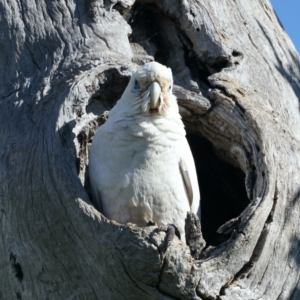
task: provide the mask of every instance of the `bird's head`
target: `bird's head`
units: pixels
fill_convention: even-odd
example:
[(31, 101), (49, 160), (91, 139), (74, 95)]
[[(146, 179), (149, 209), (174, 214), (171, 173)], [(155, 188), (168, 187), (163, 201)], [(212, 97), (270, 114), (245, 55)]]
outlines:
[(139, 68), (131, 78), (128, 85), (123, 94), (121, 99), (119, 100), (120, 104), (129, 105), (134, 108), (134, 111), (139, 111), (139, 113), (154, 115), (159, 115), (166, 116), (169, 112), (174, 111), (178, 112), (178, 108), (176, 98), (172, 93), (173, 81), (171, 69), (164, 66), (156, 62), (149, 62)]

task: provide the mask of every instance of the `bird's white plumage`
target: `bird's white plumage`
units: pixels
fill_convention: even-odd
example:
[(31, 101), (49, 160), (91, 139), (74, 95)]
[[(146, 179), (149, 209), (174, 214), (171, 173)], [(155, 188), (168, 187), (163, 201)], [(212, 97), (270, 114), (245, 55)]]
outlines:
[[(144, 65), (133, 75), (121, 98), (110, 112), (107, 122), (98, 129), (92, 144), (89, 161), (89, 172), (93, 198), (96, 205), (107, 217), (121, 223), (131, 222), (144, 227), (148, 221), (155, 221), (158, 225), (171, 223), (177, 226), (184, 241), (184, 228), (185, 218), (188, 211), (198, 213), (200, 197), (196, 172), (192, 155), (186, 139), (184, 127), (179, 114), (176, 98), (172, 94), (172, 74), (170, 69), (155, 62), (151, 62)], [(150, 103), (150, 99), (154, 97), (152, 92), (158, 93), (159, 99)], [(157, 82), (161, 89), (161, 93), (157, 92), (157, 84), (151, 86), (152, 82)], [(152, 108), (157, 104), (157, 110)]]

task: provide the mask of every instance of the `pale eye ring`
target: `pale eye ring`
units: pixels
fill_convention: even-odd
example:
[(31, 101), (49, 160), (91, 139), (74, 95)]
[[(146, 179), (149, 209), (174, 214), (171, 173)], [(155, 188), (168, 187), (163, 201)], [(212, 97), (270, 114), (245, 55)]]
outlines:
[(131, 89), (131, 93), (136, 93), (140, 91), (140, 85), (138, 80), (135, 80), (134, 85), (135, 86)]

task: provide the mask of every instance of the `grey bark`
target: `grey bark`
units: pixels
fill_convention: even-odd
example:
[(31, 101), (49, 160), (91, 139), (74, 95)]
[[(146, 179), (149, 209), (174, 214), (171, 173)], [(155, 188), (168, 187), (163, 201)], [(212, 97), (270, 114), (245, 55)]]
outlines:
[[(197, 0), (155, 1), (95, 1), (0, 0), (1, 37), (0, 42), (0, 98), (0, 213), (1, 227), (0, 250), (0, 299), (224, 299), (300, 299), (299, 266), (299, 189), (300, 175), (299, 56), (279, 22), (268, 0), (228, 1)], [(156, 227), (139, 228), (133, 225), (121, 225), (107, 219), (95, 209), (88, 195), (88, 181), (86, 169), (90, 143), (96, 129), (105, 119), (103, 113), (111, 108), (121, 94), (130, 76), (139, 65), (154, 59), (168, 65), (173, 71), (180, 110), (188, 132), (198, 134), (211, 141), (219, 157), (242, 170), (246, 176), (245, 185), (250, 203), (239, 217), (226, 223), (218, 232), (225, 232), (234, 226), (230, 239), (216, 247), (209, 246), (198, 260), (192, 258), (189, 247), (176, 238), (162, 258), (158, 249), (164, 238), (164, 233), (157, 233)]]

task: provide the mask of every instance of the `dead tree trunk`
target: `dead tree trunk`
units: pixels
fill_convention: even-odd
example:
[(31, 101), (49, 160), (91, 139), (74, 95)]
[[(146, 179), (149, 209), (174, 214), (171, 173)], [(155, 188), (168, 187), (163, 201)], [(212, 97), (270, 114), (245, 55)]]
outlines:
[[(1, 224), (0, 261), (0, 299), (179, 299), (300, 299), (299, 268), (300, 158), (299, 101), (300, 91), (299, 56), (280, 24), (268, 0), (228, 1), (197, 0), (193, 1), (102, 0), (69, 1), (0, 0), (1, 43), (0, 48), (1, 81), (0, 94), (0, 216)], [(101, 114), (112, 107), (121, 94), (136, 66), (151, 60), (155, 60), (171, 67), (175, 78), (175, 90), (197, 165), (202, 197), (202, 229), (208, 245), (198, 261), (192, 258), (188, 247), (176, 239), (162, 259), (157, 248), (163, 238), (163, 233), (157, 234), (154, 227), (142, 228), (121, 225), (107, 219), (96, 210), (90, 200), (86, 168), (89, 146), (95, 130), (102, 122)]]

